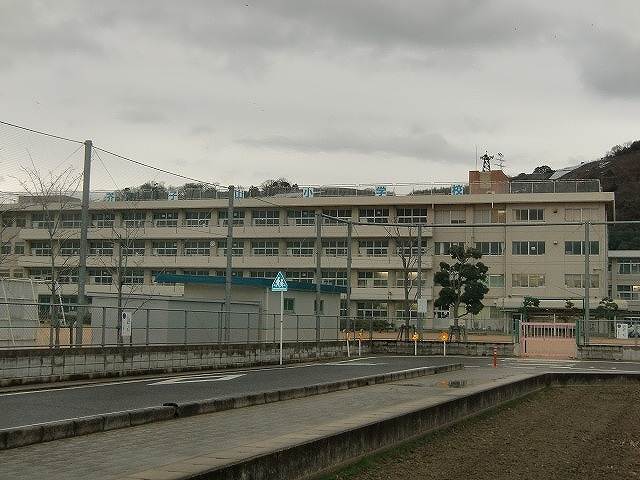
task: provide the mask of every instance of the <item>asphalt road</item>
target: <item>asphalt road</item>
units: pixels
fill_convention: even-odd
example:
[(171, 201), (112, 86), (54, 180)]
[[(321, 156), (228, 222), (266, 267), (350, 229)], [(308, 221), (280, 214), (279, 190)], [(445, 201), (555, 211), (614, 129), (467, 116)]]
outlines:
[[(231, 396), (304, 386), (377, 374), (451, 363), (462, 363), (469, 369), (491, 367), (491, 358), (450, 357), (376, 356), (335, 362), (300, 364), (290, 366), (221, 371), (180, 375), (176, 374), (127, 380), (107, 381), (61, 387), (19, 391), (0, 391), (0, 428), (16, 427), (98, 414), (159, 405), (169, 402), (182, 402)], [(627, 371), (640, 372), (640, 363), (503, 359), (500, 363), (500, 368), (512, 369), (516, 373), (533, 373), (545, 371)]]

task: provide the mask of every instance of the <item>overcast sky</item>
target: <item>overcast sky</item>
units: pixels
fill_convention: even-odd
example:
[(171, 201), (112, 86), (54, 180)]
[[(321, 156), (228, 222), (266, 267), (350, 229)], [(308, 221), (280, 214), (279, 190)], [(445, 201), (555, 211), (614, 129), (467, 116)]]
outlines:
[[(504, 153), (507, 174), (515, 174), (545, 163), (555, 168), (599, 158), (610, 146), (640, 137), (640, 1), (572, 1), (388, 0), (190, 1), (53, 1), (0, 0), (0, 119), (78, 139), (91, 138), (95, 144), (133, 158), (208, 181), (246, 185), (282, 175), (301, 184), (462, 181), (475, 164), (475, 150)], [(113, 180), (97, 167), (94, 186), (104, 188), (159, 176), (130, 169), (103, 155)], [(0, 188), (10, 189), (11, 180), (0, 177)], [(0, 161), (9, 161), (1, 155), (6, 132), (0, 136)], [(64, 160), (52, 153), (48, 165)]]

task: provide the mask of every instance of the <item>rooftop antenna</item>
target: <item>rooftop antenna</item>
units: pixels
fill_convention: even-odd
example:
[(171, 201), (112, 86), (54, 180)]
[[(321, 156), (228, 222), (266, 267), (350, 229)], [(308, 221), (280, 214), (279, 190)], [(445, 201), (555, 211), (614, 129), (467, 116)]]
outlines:
[(486, 150), (484, 155), (480, 157), (483, 161), (482, 170), (484, 172), (491, 171), (491, 161), (494, 157), (493, 156), (489, 156), (487, 151)]
[(496, 162), (499, 169), (502, 170), (504, 169), (504, 158), (502, 153), (497, 153), (497, 160)]

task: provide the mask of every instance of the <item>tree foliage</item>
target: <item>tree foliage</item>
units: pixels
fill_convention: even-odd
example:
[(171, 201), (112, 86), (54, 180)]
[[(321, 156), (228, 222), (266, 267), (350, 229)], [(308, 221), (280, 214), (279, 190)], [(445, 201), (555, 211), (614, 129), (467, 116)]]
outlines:
[(455, 262), (451, 264), (440, 262), (440, 270), (434, 274), (434, 283), (442, 287), (437, 298), (434, 303), (436, 307), (444, 309), (453, 308), (454, 325), (458, 326), (459, 312), (460, 305), (464, 307), (465, 314), (478, 314), (484, 307), (482, 301), (489, 289), (486, 284), (488, 268), (484, 263), (477, 261), (483, 256), (477, 249), (460, 246), (451, 246), (450, 255)]

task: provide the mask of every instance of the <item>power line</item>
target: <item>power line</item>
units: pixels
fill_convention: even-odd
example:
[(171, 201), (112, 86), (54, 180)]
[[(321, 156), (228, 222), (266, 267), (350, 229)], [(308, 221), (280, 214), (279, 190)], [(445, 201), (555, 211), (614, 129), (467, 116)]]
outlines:
[(192, 181), (198, 183), (217, 187), (221, 186), (218, 184), (209, 182), (187, 176), (167, 170), (134, 160), (128, 157), (121, 155), (115, 153), (99, 147), (94, 147), (94, 149), (102, 152), (130, 162), (150, 169), (181, 178)]
[(18, 125), (8, 122), (0, 120), (0, 124), (2, 124), (34, 133), (41, 135), (50, 137), (71, 142), (80, 144), (84, 144), (84, 142), (79, 140), (72, 139), (49, 133), (45, 132)]

